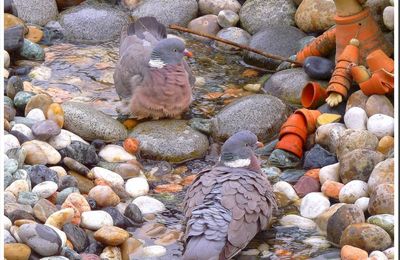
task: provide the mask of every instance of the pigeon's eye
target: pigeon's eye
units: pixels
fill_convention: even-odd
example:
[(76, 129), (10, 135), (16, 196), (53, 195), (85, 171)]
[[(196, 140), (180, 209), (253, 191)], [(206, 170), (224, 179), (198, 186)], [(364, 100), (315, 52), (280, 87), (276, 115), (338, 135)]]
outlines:
[(177, 52), (177, 50), (175, 49), (172, 51)]

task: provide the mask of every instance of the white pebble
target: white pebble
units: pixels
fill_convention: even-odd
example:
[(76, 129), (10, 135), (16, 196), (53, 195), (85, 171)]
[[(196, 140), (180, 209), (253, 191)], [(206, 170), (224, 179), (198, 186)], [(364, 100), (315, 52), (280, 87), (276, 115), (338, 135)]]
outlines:
[(100, 210), (95, 210), (93, 211), (88, 211), (82, 212), (81, 217), (81, 226), (92, 230), (97, 230), (104, 226), (113, 226), (113, 220), (110, 214), (104, 211)]
[(373, 259), (374, 260), (388, 260), (388, 258), (383, 252), (379, 251), (374, 251), (370, 253), (369, 257)]
[(368, 197), (368, 185), (366, 182), (359, 180), (352, 180), (343, 186), (343, 187), (340, 191), (339, 196), (339, 200), (340, 202), (352, 204), (353, 203), (358, 199), (362, 197)]
[(362, 197), (358, 199), (353, 203), (356, 205), (361, 209), (362, 209), (363, 212), (367, 212), (368, 208), (369, 202), (370, 199), (367, 197)]
[(124, 185), (124, 181), (122, 177), (118, 174), (107, 169), (99, 167), (94, 167), (92, 170), (93, 173), (96, 179), (103, 179), (110, 183), (110, 184), (118, 186), (119, 184), (120, 186)]
[(385, 136), (394, 136), (394, 118), (383, 114), (375, 114), (368, 119), (367, 127), (369, 132), (373, 133), (376, 136), (380, 139)]
[(327, 180), (337, 181), (335, 182), (340, 182), (339, 165), (339, 163), (335, 163), (337, 164), (334, 164), (323, 167), (320, 169), (319, 178), (319, 179), (322, 186)]
[(395, 251), (396, 252), (394, 247), (390, 247), (392, 248), (389, 248), (383, 251), (383, 252), (387, 257), (389, 259), (394, 259), (395, 255)]
[(68, 175), (66, 171), (63, 167), (59, 166), (51, 166), (53, 167), (49, 167), (49, 169), (56, 171), (59, 179), (62, 177), (66, 176), (67, 175)]
[(11, 221), (7, 216), (3, 215), (3, 223), (4, 229), (9, 230), (10, 230), (11, 225), (12, 227), (12, 223)]
[(166, 254), (167, 251), (165, 247), (157, 245), (153, 245), (153, 246), (144, 247), (143, 250), (143, 256), (150, 257), (160, 257)]
[(99, 152), (99, 156), (108, 162), (125, 162), (127, 161), (136, 159), (136, 157), (129, 153), (125, 151), (126, 150), (122, 147), (117, 145), (109, 144), (111, 145), (107, 145)]
[(284, 181), (280, 181), (273, 185), (273, 192), (278, 192), (284, 194), (289, 201), (295, 202), (295, 201), (299, 200), (299, 198), (297, 194), (292, 185)]
[(64, 129), (61, 130), (61, 131), (69, 135), (71, 139), (71, 143), (73, 141), (78, 141), (83, 143), (89, 145), (89, 143), (76, 134)]
[(352, 107), (345, 113), (344, 118), (344, 122), (347, 128), (350, 129), (360, 130), (364, 130), (366, 129), (366, 125), (368, 118), (366, 113), (362, 108), (356, 107)]
[(317, 227), (316, 223), (313, 221), (307, 218), (300, 216), (292, 214), (290, 214), (282, 217), (279, 221), (279, 223), (283, 226), (295, 226), (300, 228), (301, 229), (311, 230), (315, 230)]
[(384, 9), (383, 14), (383, 21), (386, 27), (390, 30), (394, 30), (394, 7), (392, 6), (388, 6)]
[[(30, 141), (23, 143), (22, 147), (25, 147), (30, 145), (31, 144), (37, 145), (47, 158), (47, 163), (52, 165), (57, 164), (61, 161), (61, 156), (59, 152), (46, 142), (41, 141), (37, 140), (34, 140)], [(27, 151), (28, 153), (30, 152), (28, 151)]]
[(140, 196), (131, 202), (138, 206), (142, 214), (152, 214), (161, 212), (165, 210), (166, 209), (163, 203), (154, 198), (147, 196)]
[(317, 217), (319, 215), (325, 211), (328, 210), (330, 206), (330, 202), (328, 198), (320, 192), (312, 192), (308, 194), (302, 199), (300, 206), (300, 212), (301, 216), (312, 219)]
[(48, 143), (53, 147), (58, 150), (65, 148), (71, 144), (71, 136), (65, 131), (67, 130), (62, 129), (60, 134), (56, 136), (52, 137), (48, 140)]
[(37, 194), (40, 198), (47, 198), (49, 197), (57, 191), (58, 187), (58, 186), (55, 182), (51, 181), (45, 181), (38, 184), (34, 187), (33, 186), (32, 192)]
[(42, 121), (46, 119), (44, 114), (42, 110), (38, 108), (35, 108), (30, 111), (29, 112), (26, 116), (26, 118), (27, 118), (38, 121)]
[(8, 52), (4, 50), (3, 53), (4, 51), (4, 68), (8, 68), (10, 65), (10, 57)]
[(9, 191), (9, 192), (13, 193), (14, 196), (18, 198), (19, 194), (19, 193), (24, 192), (29, 192), (30, 188), (28, 181), (20, 179), (11, 183), (5, 190), (5, 191)]
[(128, 180), (125, 185), (125, 189), (128, 194), (135, 198), (136, 197), (142, 196), (147, 194), (149, 190), (149, 186), (147, 181), (145, 178), (141, 177), (136, 177)]
[(17, 138), (14, 136), (10, 134), (5, 134), (3, 138), (4, 149), (4, 153), (5, 153), (11, 149), (15, 148), (19, 148), (20, 146), (20, 144)]
[(23, 134), (30, 139), (33, 140), (34, 138), (32, 131), (29, 127), (23, 124), (16, 124), (12, 127), (11, 131), (15, 131), (19, 132)]

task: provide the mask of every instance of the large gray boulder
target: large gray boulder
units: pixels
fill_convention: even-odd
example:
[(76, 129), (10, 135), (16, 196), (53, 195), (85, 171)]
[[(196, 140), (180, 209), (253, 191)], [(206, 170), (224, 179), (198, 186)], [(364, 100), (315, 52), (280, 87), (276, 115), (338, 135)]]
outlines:
[[(277, 55), (284, 57), (289, 57), (296, 54), (298, 50), (299, 41), (307, 35), (297, 28), (292, 26), (282, 25), (284, 26), (269, 26), (261, 31), (252, 36), (250, 43), (250, 47), (261, 50), (265, 52)], [(277, 68), (282, 61), (275, 60), (267, 58), (258, 54), (251, 52), (246, 52), (245, 58), (245, 62), (252, 65), (269, 69), (273, 70)]]
[(62, 107), (64, 111), (64, 128), (76, 134), (87, 141), (91, 141), (97, 139), (103, 140), (107, 142), (111, 142), (120, 140), (124, 140), (127, 136), (126, 128), (119, 122), (111, 117), (97, 110), (88, 104), (68, 101), (62, 104)]
[(95, 42), (102, 42), (111, 40), (119, 37), (121, 32), (122, 27), (130, 22), (130, 18), (128, 14), (118, 9), (107, 4), (92, 3), (90, 4), (82, 4), (67, 10), (61, 13), (59, 21), (63, 29), (64, 34), (67, 39), (80, 41)]
[(212, 133), (213, 137), (220, 141), (224, 141), (225, 140), (237, 132), (243, 130), (248, 130), (257, 135), (259, 140), (263, 142), (268, 142), (276, 138), (282, 125), (286, 120), (289, 113), (288, 107), (279, 99), (270, 95), (258, 94), (241, 98), (230, 104), (218, 113), (211, 121)]
[(57, 4), (55, 0), (13, 0), (19, 18), (20, 18), (26, 22), (42, 26), (50, 21), (55, 19), (58, 14)]
[(158, 160), (165, 160), (174, 163), (178, 163), (193, 159), (202, 158), (207, 152), (209, 145), (208, 138), (203, 134), (191, 128), (185, 120), (159, 120), (157, 121), (150, 121), (141, 123), (134, 128), (130, 134), (133, 137), (140, 141), (140, 149), (142, 157)]
[(272, 1), (268, 0), (247, 0), (243, 5), (239, 13), (240, 21), (242, 28), (249, 32), (249, 33), (254, 34), (269, 25), (295, 25), (294, 17), (296, 10), (295, 3), (294, 5), (293, 0), (276, 0)]
[(171, 24), (177, 24), (185, 26), (193, 19), (197, 17), (198, 9), (198, 5), (196, 0), (176, 0), (172, 1), (168, 0), (144, 0), (143, 3), (133, 10), (131, 14), (134, 19), (146, 16), (151, 16), (155, 17), (158, 21), (167, 26)]

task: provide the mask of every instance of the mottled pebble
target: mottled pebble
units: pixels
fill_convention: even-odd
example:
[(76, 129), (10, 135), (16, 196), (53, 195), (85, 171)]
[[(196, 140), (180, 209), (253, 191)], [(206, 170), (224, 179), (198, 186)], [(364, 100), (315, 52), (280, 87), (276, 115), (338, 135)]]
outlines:
[(8, 186), (5, 190), (6, 191), (8, 191), (14, 194), (15, 197), (18, 197), (21, 192), (28, 192), (30, 191), (30, 187), (29, 183), (25, 180), (16, 180)]
[(51, 225), (59, 229), (62, 229), (65, 224), (71, 222), (74, 216), (74, 210), (71, 208), (65, 208), (55, 212), (48, 217), (45, 223), (47, 225)]
[(40, 199), (35, 205), (33, 208), (33, 212), (35, 217), (44, 223), (50, 215), (57, 211), (58, 210), (56, 206), (52, 203), (49, 201), (45, 199)]
[(51, 181), (45, 181), (34, 186), (32, 190), (32, 192), (36, 193), (40, 198), (47, 198), (49, 197), (57, 191), (58, 187), (58, 186), (55, 182)]
[(371, 215), (382, 214), (394, 214), (394, 184), (385, 183), (379, 185), (374, 189), (370, 195), (370, 199), (368, 207), (368, 211)]
[(23, 124), (14, 124), (14, 125), (11, 129), (11, 131), (16, 131), (21, 133), (25, 135), (28, 139), (33, 140), (34, 138), (31, 128)]
[(78, 226), (73, 224), (68, 223), (64, 225), (62, 229), (66, 235), (68, 239), (73, 245), (74, 249), (78, 252), (83, 252), (88, 245), (89, 245), (89, 241), (87, 235), (83, 229)]
[(378, 185), (385, 183), (394, 183), (394, 164), (395, 162), (393, 158), (389, 158), (384, 161), (381, 162), (376, 165), (371, 174), (368, 181), (368, 185), (369, 193), (372, 193)]
[(119, 247), (106, 246), (103, 251), (100, 255), (100, 258), (103, 259), (114, 260), (118, 260), (122, 259), (121, 251)]
[(31, 248), (28, 246), (24, 244), (18, 243), (10, 243), (4, 245), (4, 258), (8, 260), (28, 260), (30, 255), (31, 255)]
[(379, 226), (385, 230), (393, 239), (394, 237), (395, 220), (394, 215), (388, 214), (379, 214), (369, 217), (367, 220), (368, 223), (373, 224)]
[(362, 197), (358, 199), (354, 202), (354, 205), (358, 206), (363, 212), (366, 212), (368, 210), (369, 200), (371, 200), (367, 197)]
[(47, 226), (39, 224), (26, 224), (19, 227), (18, 234), (21, 240), (25, 243), (37, 253), (42, 256), (49, 256), (57, 254), (61, 246), (61, 240), (58, 234), (51, 228)]
[(85, 197), (80, 194), (76, 193), (70, 193), (64, 202), (61, 207), (64, 208), (72, 208), (74, 211), (74, 216), (71, 222), (74, 224), (79, 224), (81, 221), (81, 216), (84, 212), (88, 211), (92, 210), (91, 209)]

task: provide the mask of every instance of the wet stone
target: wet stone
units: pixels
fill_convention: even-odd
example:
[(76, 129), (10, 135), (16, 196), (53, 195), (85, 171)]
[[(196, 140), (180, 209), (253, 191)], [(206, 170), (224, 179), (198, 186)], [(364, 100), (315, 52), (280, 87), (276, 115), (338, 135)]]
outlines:
[(126, 208), (124, 212), (124, 215), (135, 223), (143, 223), (144, 221), (142, 213), (140, 209), (136, 204), (130, 203)]
[(303, 66), (304, 70), (310, 78), (314, 79), (323, 80), (328, 80), (330, 79), (335, 67), (335, 63), (328, 59), (321, 57), (313, 56), (312, 56), (305, 58)]

